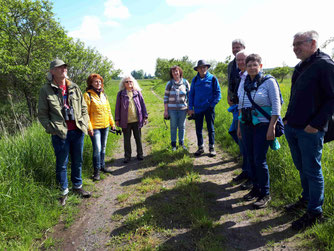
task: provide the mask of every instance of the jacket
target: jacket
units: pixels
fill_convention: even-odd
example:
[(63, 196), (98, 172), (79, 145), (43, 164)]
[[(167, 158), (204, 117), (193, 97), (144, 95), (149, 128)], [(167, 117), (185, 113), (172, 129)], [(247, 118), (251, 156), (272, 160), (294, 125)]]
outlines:
[(228, 65), (227, 73), (228, 81), (228, 95), (231, 101), (235, 104), (239, 103), (238, 102), (238, 97), (237, 92), (240, 81), (239, 72), (240, 70), (237, 68), (236, 59), (235, 57)]
[(90, 118), (88, 126), (88, 130), (99, 129), (107, 128), (110, 124), (111, 127), (115, 126), (109, 102), (106, 96), (102, 91), (100, 95), (100, 97), (93, 89), (89, 89), (88, 91), (84, 93), (84, 98), (87, 104), (88, 113)]
[(219, 83), (217, 78), (209, 72), (205, 76), (202, 81), (198, 73), (193, 79), (190, 90), (189, 97), (189, 110), (193, 110), (197, 113), (203, 112), (210, 108), (214, 108), (216, 104), (220, 101), (221, 97), (221, 93)]
[(171, 80), (166, 84), (164, 99), (164, 104), (167, 104), (168, 109), (171, 110), (187, 110), (188, 106), (188, 101), (189, 89), (190, 89), (188, 81), (185, 79), (181, 79), (182, 82), (178, 84), (175, 83), (174, 79)]
[(304, 61), (299, 63), (295, 68), (292, 78), (290, 100), (286, 114), (283, 120), (287, 120), (288, 125), (295, 128), (305, 128), (308, 124), (321, 131), (327, 132), (328, 122), (334, 111), (334, 63), (329, 56), (318, 49), (313, 55)]
[[(128, 116), (129, 98), (126, 90), (123, 90), (118, 92), (116, 103), (115, 114), (115, 121), (119, 121), (119, 124), (121, 128), (127, 128), (128, 120)], [(138, 122), (139, 128), (142, 128), (144, 124), (144, 119), (145, 121), (148, 117), (148, 116), (146, 108), (143, 97), (140, 91), (133, 90), (133, 100), (135, 104), (138, 118)]]
[[(38, 118), (40, 122), (45, 129), (48, 134), (57, 135), (63, 139), (66, 139), (67, 133), (67, 126), (64, 118), (62, 112), (62, 92), (60, 88), (52, 82), (48, 82), (41, 88), (39, 96), (38, 111)], [(68, 101), (69, 105), (73, 108), (74, 112), (75, 123), (78, 129), (79, 129), (87, 135), (87, 131), (89, 118), (87, 110), (87, 106), (80, 89), (76, 84), (66, 79), (66, 83), (68, 90)]]

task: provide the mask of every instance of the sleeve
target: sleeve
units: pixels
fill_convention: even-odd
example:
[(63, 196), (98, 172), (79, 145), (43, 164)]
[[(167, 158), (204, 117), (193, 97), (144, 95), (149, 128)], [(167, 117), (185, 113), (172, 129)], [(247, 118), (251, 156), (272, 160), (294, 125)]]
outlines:
[(265, 81), (265, 82), (268, 88), (268, 94), (272, 109), (272, 115), (280, 115), (281, 109), (281, 105), (280, 94), (278, 84), (274, 78), (271, 78)]
[[(84, 124), (88, 130), (88, 127), (90, 120), (88, 113), (87, 106), (86, 102), (83, 95), (81, 91), (78, 86), (78, 92), (80, 96), (81, 102), (81, 111), (83, 119)], [(85, 130), (86, 135), (87, 134), (87, 130)]]
[(115, 124), (111, 111), (110, 103), (109, 102), (107, 98), (106, 100), (107, 104), (107, 108), (109, 116), (109, 123), (112, 128), (113, 126), (114, 128)]
[(172, 82), (168, 81), (165, 88), (164, 100), (164, 104), (167, 104), (169, 99), (169, 96), (171, 87), (171, 83)]
[(195, 81), (196, 77), (194, 77), (191, 84), (189, 94), (189, 110), (194, 110), (194, 103), (195, 91), (194, 84), (195, 86)]
[(139, 90), (139, 97), (142, 111), (142, 115), (144, 119), (147, 119), (148, 118), (148, 114), (147, 112), (145, 103), (141, 92)]
[(116, 101), (115, 110), (115, 121), (120, 121), (120, 116), (121, 100), (121, 92), (122, 91), (118, 92)]
[(89, 95), (88, 92), (85, 92), (84, 95), (84, 99), (86, 103), (87, 107), (87, 109), (89, 117), (88, 126), (88, 130), (93, 130), (93, 128), (91, 120), (91, 114), (90, 116), (91, 112), (90, 113), (91, 109), (91, 100)]
[(214, 75), (212, 80), (213, 84), (213, 95), (212, 99), (210, 103), (211, 108), (212, 107), (216, 106), (219, 101), (220, 101), (221, 97), (221, 93), (220, 86), (218, 80)]
[(42, 125), (45, 129), (47, 133), (52, 134), (53, 134), (55, 130), (49, 118), (49, 105), (47, 100), (47, 96), (45, 91), (43, 87), (40, 91), (39, 97), (38, 108), (38, 119)]

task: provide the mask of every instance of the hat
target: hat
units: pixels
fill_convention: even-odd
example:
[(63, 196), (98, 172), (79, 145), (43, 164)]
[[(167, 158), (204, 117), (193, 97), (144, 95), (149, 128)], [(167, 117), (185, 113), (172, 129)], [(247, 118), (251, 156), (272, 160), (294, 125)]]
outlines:
[(197, 68), (201, 66), (207, 66), (209, 69), (211, 66), (211, 65), (206, 63), (205, 60), (199, 60), (196, 67), (194, 67), (194, 70), (197, 71)]
[(50, 70), (56, 67), (59, 67), (64, 65), (67, 66), (67, 64), (63, 61), (59, 59), (57, 59), (53, 60), (50, 64)]

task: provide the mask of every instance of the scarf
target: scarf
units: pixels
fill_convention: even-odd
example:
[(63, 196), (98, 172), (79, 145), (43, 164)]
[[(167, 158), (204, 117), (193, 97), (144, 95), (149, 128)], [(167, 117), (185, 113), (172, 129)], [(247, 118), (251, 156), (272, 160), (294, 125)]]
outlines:
[(249, 93), (254, 90), (257, 90), (258, 86), (259, 82), (260, 84), (260, 78), (261, 80), (263, 76), (263, 72), (259, 72), (252, 81), (249, 74), (248, 76), (247, 74), (247, 76), (244, 83), (244, 88), (245, 92)]

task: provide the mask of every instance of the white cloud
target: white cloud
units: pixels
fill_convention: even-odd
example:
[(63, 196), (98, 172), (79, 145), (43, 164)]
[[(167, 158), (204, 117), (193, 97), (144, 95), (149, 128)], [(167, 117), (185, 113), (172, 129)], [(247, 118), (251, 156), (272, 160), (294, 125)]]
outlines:
[(227, 1), (221, 0), (166, 0), (166, 3), (171, 6), (179, 6), (177, 7), (184, 6), (194, 6), (205, 5), (218, 4), (222, 4)]
[(130, 14), (128, 8), (124, 5), (123, 4), (121, 0), (107, 0), (104, 4), (105, 8), (104, 15), (109, 18), (112, 19), (125, 19), (130, 17)]
[(79, 29), (69, 32), (69, 36), (83, 40), (94, 41), (101, 39), (100, 26), (101, 22), (99, 18), (95, 16), (85, 16), (81, 25)]

